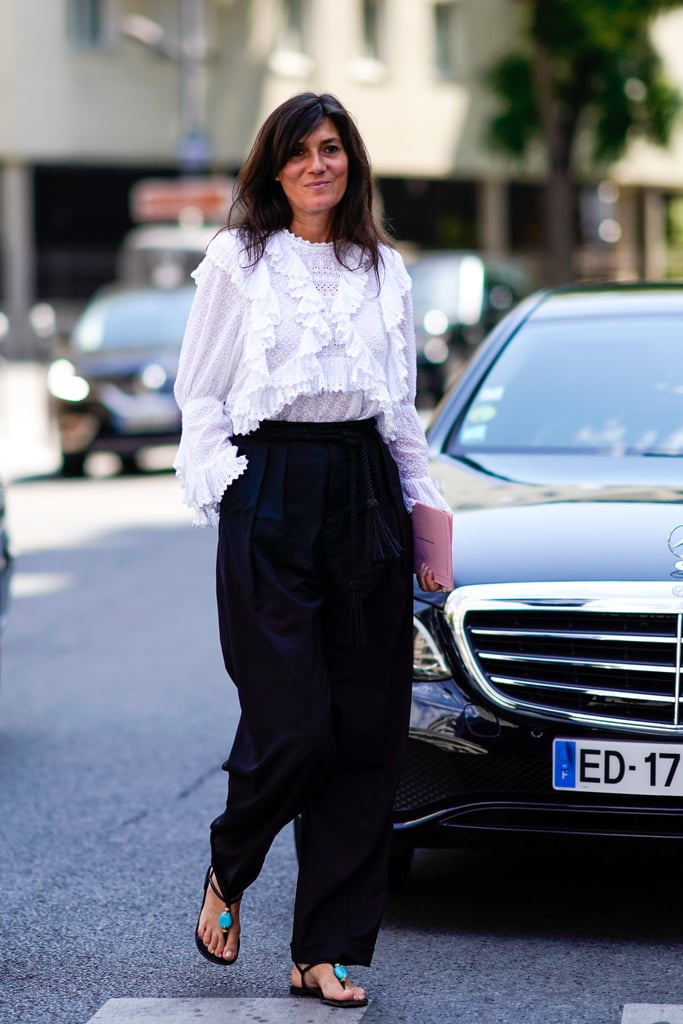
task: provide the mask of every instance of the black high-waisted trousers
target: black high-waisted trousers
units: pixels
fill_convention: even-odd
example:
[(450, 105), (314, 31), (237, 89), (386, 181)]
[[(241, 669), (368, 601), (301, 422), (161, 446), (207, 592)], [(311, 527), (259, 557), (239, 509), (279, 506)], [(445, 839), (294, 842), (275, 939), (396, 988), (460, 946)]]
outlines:
[(211, 825), (212, 863), (224, 894), (236, 895), (256, 879), (275, 835), (297, 815), (301, 815), (301, 842), (291, 950), (294, 962), (370, 963), (386, 897), (392, 804), (408, 731), (412, 669), (412, 561), (410, 519), (404, 507), (396, 465), (371, 420), (339, 425), (264, 423), (256, 432), (233, 439), (249, 461), (248, 470), (226, 490), (221, 506), (217, 560), (217, 593), (221, 644), (226, 667), (238, 689), (242, 714), (225, 768), (230, 774), (226, 810)]

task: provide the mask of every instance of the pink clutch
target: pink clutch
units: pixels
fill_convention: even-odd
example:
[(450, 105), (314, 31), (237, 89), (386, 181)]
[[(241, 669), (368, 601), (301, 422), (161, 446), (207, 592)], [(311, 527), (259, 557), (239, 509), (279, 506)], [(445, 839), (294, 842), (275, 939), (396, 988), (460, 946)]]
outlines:
[(424, 562), (433, 570), (435, 579), (441, 585), (449, 588), (453, 588), (452, 535), (453, 514), (418, 502), (413, 506), (412, 519), (414, 562), (414, 569), (416, 573)]

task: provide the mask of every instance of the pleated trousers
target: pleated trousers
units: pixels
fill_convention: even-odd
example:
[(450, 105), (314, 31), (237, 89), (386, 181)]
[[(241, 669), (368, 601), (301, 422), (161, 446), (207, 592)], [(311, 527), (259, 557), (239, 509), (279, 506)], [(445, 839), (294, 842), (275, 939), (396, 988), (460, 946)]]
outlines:
[[(392, 805), (408, 734), (412, 669), (412, 560), (410, 519), (404, 507), (396, 465), (371, 420), (357, 424), (268, 425), (234, 440), (249, 459), (248, 470), (227, 489), (221, 505), (217, 559), (217, 598), (221, 646), (227, 671), (238, 688), (241, 716), (225, 768), (229, 774), (226, 811), (211, 824), (212, 862), (224, 894), (237, 895), (256, 879), (278, 830), (301, 815), (300, 852), (291, 947), (294, 962), (370, 963), (386, 899)], [(392, 542), (378, 553), (371, 520), (379, 511)]]

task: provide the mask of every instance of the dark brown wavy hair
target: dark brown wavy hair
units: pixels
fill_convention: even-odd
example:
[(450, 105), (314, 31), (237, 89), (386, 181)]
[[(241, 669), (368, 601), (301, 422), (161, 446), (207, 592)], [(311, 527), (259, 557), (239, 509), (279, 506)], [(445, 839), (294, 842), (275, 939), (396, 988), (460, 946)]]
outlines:
[[(292, 211), (281, 185), (275, 179), (300, 143), (326, 118), (335, 125), (348, 159), (348, 183), (345, 193), (335, 209), (331, 232), (336, 257), (346, 268), (356, 269), (358, 265), (373, 269), (378, 279), (382, 260), (379, 243), (392, 244), (373, 213), (373, 183), (369, 157), (361, 136), (350, 114), (334, 95), (305, 92), (286, 100), (267, 117), (237, 178), (227, 226), (237, 228), (252, 265), (263, 256), (268, 239), (274, 232), (290, 227)], [(360, 264), (349, 266), (352, 245), (360, 247)]]

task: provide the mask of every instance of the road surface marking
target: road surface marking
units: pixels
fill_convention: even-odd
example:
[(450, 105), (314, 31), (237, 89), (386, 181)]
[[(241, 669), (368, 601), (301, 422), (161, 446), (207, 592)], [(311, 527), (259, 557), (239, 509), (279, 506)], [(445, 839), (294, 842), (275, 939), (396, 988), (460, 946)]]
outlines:
[(683, 1024), (683, 1004), (625, 1004), (621, 1024)]
[[(110, 1000), (90, 1019), (89, 1024), (186, 1024), (189, 1020), (205, 1024), (270, 1024), (340, 1024), (338, 1011), (312, 1000), (279, 999), (207, 998), (150, 998), (144, 999), (119, 998)], [(348, 1024), (360, 1024), (367, 1008), (360, 1008), (353, 1010), (345, 1010), (344, 1021)]]

